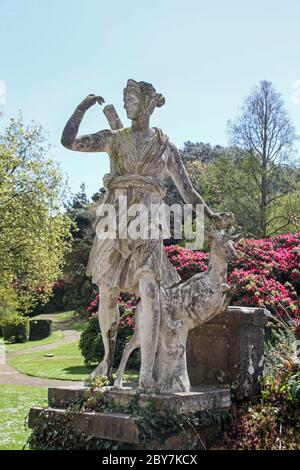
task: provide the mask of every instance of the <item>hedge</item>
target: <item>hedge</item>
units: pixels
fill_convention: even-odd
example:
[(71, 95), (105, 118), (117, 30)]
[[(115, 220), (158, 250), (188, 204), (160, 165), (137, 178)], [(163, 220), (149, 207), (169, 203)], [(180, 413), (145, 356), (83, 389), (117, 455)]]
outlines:
[(27, 341), (29, 337), (29, 318), (21, 316), (17, 316), (15, 317), (11, 317), (5, 321), (5, 323), (3, 326), (3, 336), (5, 341), (9, 342), (18, 343), (22, 343)]
[(30, 329), (29, 340), (40, 340), (50, 336), (52, 328), (52, 321), (47, 319), (31, 319), (30, 322)]

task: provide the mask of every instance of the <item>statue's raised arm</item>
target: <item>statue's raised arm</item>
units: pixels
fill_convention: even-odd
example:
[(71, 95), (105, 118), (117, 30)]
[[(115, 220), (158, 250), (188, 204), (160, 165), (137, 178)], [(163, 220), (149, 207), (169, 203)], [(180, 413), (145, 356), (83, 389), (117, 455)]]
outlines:
[(105, 152), (109, 153), (111, 148), (113, 132), (112, 130), (106, 129), (92, 134), (77, 136), (80, 124), (86, 111), (92, 106), (96, 104), (96, 103), (103, 104), (104, 100), (102, 97), (91, 94), (86, 97), (78, 106), (68, 121), (63, 131), (61, 141), (62, 145), (68, 149), (83, 152)]

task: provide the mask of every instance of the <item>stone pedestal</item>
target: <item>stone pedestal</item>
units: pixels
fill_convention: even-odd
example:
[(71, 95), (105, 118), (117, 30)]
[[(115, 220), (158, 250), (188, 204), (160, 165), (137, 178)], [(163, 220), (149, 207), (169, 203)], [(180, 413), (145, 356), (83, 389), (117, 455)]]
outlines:
[(261, 308), (235, 307), (229, 307), (225, 313), (216, 317), (210, 321), (197, 327), (189, 333), (187, 344), (187, 356), (188, 372), (192, 386), (197, 386), (202, 384), (229, 385), (237, 399), (242, 399), (254, 396), (259, 390), (259, 378), (263, 375), (264, 365), (264, 330), (269, 314), (268, 310)]
[[(48, 393), (49, 408), (47, 410), (47, 415), (66, 416), (74, 429), (91, 437), (121, 442), (132, 445), (137, 449), (143, 448), (152, 449), (193, 449), (193, 444), (184, 432), (170, 437), (164, 444), (154, 442), (148, 443), (146, 448), (140, 441), (139, 417), (124, 413), (100, 412), (82, 412), (74, 411), (68, 408), (73, 403), (84, 397), (90, 390), (86, 387), (67, 387), (65, 388), (49, 388)], [(143, 393), (139, 393), (137, 389), (128, 387), (121, 390), (108, 387), (107, 397), (115, 402), (121, 408), (125, 408), (134, 397), (138, 397), (138, 405), (142, 408), (153, 404), (159, 414), (169, 411), (179, 414), (184, 413), (193, 413), (199, 411), (219, 411), (226, 410), (231, 406), (230, 389), (203, 386), (189, 392), (150, 395)], [(30, 409), (28, 424), (30, 428), (34, 428), (42, 408), (34, 407)]]

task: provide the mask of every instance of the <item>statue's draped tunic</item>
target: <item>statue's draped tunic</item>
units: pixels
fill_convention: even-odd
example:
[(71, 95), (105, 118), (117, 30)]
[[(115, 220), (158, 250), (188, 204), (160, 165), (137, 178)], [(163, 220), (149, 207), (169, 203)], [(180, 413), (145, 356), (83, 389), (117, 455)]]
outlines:
[[(130, 129), (125, 128), (114, 132), (112, 150), (110, 155), (111, 165), (111, 173), (107, 174), (103, 179), (106, 192), (103, 202), (98, 209), (94, 227), (96, 234), (90, 254), (87, 270), (87, 275), (92, 277), (93, 284), (105, 284), (110, 287), (116, 287), (123, 291), (134, 289), (138, 284), (138, 280), (144, 272), (152, 272), (158, 282), (163, 280), (164, 286), (168, 287), (177, 283), (181, 279), (174, 267), (170, 262), (163, 248), (163, 235), (166, 236), (165, 217), (163, 207), (163, 199), (165, 192), (163, 181), (167, 171), (167, 164), (165, 151), (168, 143), (168, 138), (160, 129), (155, 128), (153, 137), (139, 148), (133, 138)], [(150, 232), (150, 224), (141, 223), (142, 228), (148, 235), (147, 239), (139, 237), (133, 238), (127, 234), (126, 238), (120, 235), (116, 239), (99, 237), (97, 233), (103, 232), (104, 224), (107, 224), (107, 212), (104, 216), (104, 204), (112, 204), (116, 211), (117, 223), (124, 221), (122, 214), (129, 211), (133, 204), (142, 204), (148, 209), (146, 219), (150, 222), (151, 214), (150, 209), (152, 204), (152, 223), (154, 214), (157, 228), (155, 239)], [(133, 217), (128, 217), (125, 225), (127, 229), (136, 216), (135, 211)], [(127, 195), (127, 211), (124, 202)]]

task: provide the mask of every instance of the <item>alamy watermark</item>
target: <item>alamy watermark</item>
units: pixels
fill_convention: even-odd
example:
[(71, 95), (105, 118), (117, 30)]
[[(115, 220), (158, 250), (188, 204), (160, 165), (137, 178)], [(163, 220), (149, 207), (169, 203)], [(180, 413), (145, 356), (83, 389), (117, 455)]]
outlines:
[(192, 249), (202, 249), (204, 241), (204, 208), (203, 204), (186, 204), (182, 205), (178, 204), (169, 205), (163, 202), (146, 205), (142, 203), (128, 203), (126, 188), (116, 199), (113, 204), (103, 203), (97, 208), (97, 223), (96, 232), (98, 239), (143, 240), (147, 240), (170, 239), (171, 237), (176, 240), (186, 239), (186, 246)]

